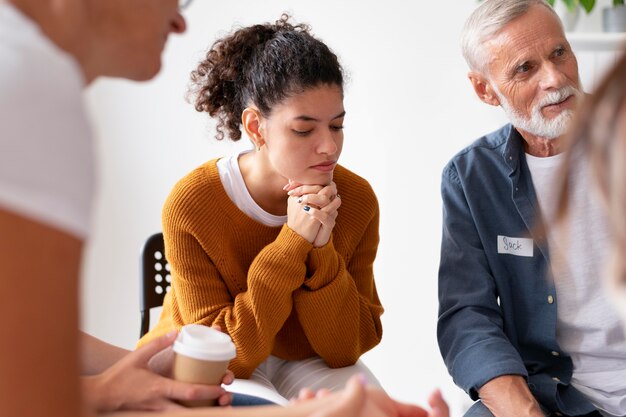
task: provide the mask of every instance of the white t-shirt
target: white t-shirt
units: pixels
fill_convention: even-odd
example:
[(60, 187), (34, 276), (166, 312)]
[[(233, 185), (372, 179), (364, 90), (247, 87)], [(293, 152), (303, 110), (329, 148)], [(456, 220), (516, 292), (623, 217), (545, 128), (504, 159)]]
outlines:
[(57, 47), (43, 34), (38, 26), (13, 6), (5, 2), (0, 2), (0, 206), (5, 209), (46, 224), (80, 238), (85, 238), (88, 232), (92, 197), (94, 190), (94, 169), (92, 136), (84, 108), (82, 94), (84, 79), (79, 67), (72, 57)]
[(245, 151), (237, 155), (223, 158), (217, 161), (217, 166), (221, 181), (229, 197), (239, 209), (251, 218), (266, 226), (275, 227), (281, 226), (287, 222), (287, 216), (279, 216), (269, 213), (263, 209), (255, 202), (247, 189), (240, 170), (238, 162), (239, 156), (250, 151)]
[(574, 368), (571, 384), (581, 392), (606, 416), (626, 416), (626, 338), (619, 315), (610, 299), (606, 277), (609, 257), (611, 253), (609, 231), (601, 199), (592, 185), (589, 167), (581, 162), (570, 180), (568, 218), (562, 229), (555, 226), (553, 221), (556, 204), (555, 182), (565, 155), (561, 154), (553, 157), (537, 158), (530, 155), (526, 156), (542, 215), (548, 227), (548, 239), (557, 299), (557, 340), (561, 348), (572, 357)]

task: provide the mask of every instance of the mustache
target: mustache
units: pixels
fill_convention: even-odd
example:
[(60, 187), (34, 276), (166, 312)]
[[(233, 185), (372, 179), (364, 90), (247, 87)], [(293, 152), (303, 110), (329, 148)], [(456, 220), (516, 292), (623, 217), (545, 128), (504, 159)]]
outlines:
[(542, 108), (546, 106), (556, 104), (561, 102), (573, 95), (578, 97), (581, 93), (580, 90), (572, 86), (566, 86), (554, 91), (549, 93), (541, 99), (537, 105), (538, 108)]

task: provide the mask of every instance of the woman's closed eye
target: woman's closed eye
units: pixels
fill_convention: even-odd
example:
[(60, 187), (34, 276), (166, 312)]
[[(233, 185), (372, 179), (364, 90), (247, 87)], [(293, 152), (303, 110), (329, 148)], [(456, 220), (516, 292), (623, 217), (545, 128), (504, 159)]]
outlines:
[[(308, 128), (310, 129), (302, 128), (292, 128), (291, 131), (295, 134), (299, 136), (306, 136), (310, 134), (314, 131), (315, 128)], [(338, 125), (331, 125), (330, 124), (329, 129), (336, 132), (343, 130), (344, 127), (342, 123)]]
[(314, 130), (312, 129), (306, 130), (292, 129), (292, 132), (299, 136), (306, 136), (312, 132)]

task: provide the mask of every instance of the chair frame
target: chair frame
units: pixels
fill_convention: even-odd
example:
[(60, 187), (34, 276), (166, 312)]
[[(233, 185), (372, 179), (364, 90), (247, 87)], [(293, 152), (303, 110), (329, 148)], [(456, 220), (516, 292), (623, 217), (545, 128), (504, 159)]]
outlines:
[(141, 253), (140, 294), (140, 310), (141, 316), (140, 337), (143, 337), (148, 331), (150, 327), (150, 309), (163, 306), (163, 300), (170, 287), (171, 278), (171, 274), (169, 270), (169, 265), (165, 256), (165, 248), (163, 234), (160, 232), (152, 235), (147, 239), (142, 248)]

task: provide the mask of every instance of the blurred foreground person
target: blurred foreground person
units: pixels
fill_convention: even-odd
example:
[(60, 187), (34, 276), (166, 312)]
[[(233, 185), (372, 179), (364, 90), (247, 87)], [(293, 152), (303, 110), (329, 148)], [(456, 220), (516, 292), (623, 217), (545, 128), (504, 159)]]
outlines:
[(607, 280), (599, 284), (608, 293), (621, 315), (623, 328), (626, 329), (626, 150), (626, 56), (622, 56), (593, 94), (584, 103), (572, 128), (569, 140), (570, 149), (563, 168), (563, 184), (560, 191), (558, 217), (567, 232), (568, 219), (574, 220), (570, 195), (576, 190), (575, 178), (581, 171), (590, 176), (592, 190), (588, 197), (600, 200), (601, 210), (600, 217), (606, 221), (610, 236), (607, 254), (606, 273)]
[[(93, 139), (83, 105), (82, 88), (99, 76), (122, 77), (138, 81), (152, 78), (161, 68), (161, 55), (168, 33), (183, 33), (185, 26), (177, 0), (5, 0), (0, 2), (0, 233), (0, 284), (7, 295), (0, 305), (0, 315), (6, 318), (0, 350), (0, 415), (26, 417), (66, 417), (85, 416), (122, 409), (176, 409), (162, 412), (164, 416), (180, 417), (189, 416), (427, 416), (421, 408), (394, 402), (382, 391), (368, 389), (355, 377), (343, 393), (301, 401), (289, 407), (220, 408), (188, 410), (178, 406), (177, 399), (219, 398), (221, 403), (230, 401), (221, 387), (183, 384), (158, 375), (148, 365), (150, 358), (173, 342), (175, 334), (168, 334), (131, 353), (79, 332), (79, 272), (83, 245), (89, 233), (90, 210), (95, 188)], [(432, 416), (443, 417), (448, 415), (446, 404), (438, 393), (431, 398)], [(129, 411), (119, 415), (134, 416), (148, 415), (142, 411)], [(95, 374), (82, 380), (82, 397), (80, 373)], [(225, 383), (233, 376), (225, 375)]]

